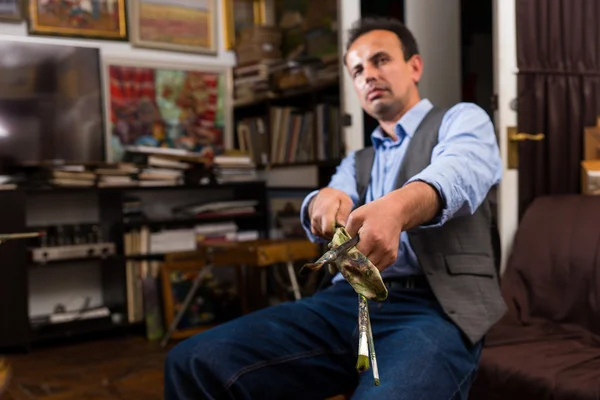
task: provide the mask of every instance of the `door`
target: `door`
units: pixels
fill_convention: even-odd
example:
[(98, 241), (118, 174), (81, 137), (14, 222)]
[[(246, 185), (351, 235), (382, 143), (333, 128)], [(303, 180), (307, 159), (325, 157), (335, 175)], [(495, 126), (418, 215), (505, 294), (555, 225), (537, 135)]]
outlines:
[(498, 225), (500, 233), (502, 257), (501, 274), (505, 269), (507, 260), (512, 248), (512, 242), (518, 226), (518, 169), (509, 168), (508, 129), (517, 125), (517, 114), (514, 107), (517, 96), (517, 85), (516, 28), (516, 9), (514, 0), (493, 0), (493, 38), (494, 92), (497, 97), (497, 105), (494, 115), (494, 121), (497, 131), (504, 168), (502, 180), (499, 186), (497, 202), (498, 206)]
[(516, 39), (518, 111), (517, 123), (518, 131), (514, 148), (518, 148), (519, 178), (519, 215), (523, 215), (531, 203), (539, 196), (574, 194), (580, 193), (580, 163), (583, 157), (583, 134), (586, 127), (595, 126), (597, 117), (600, 113), (600, 60), (598, 53), (600, 42), (597, 22), (600, 18), (600, 2), (596, 0), (571, 1), (567, 0), (517, 0), (515, 13), (516, 29)]

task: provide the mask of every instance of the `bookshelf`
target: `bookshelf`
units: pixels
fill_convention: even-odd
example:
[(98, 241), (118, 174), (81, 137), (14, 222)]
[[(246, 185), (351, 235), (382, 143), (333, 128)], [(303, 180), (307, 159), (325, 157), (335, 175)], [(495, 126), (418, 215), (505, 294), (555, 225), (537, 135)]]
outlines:
[[(32, 249), (39, 248), (40, 242), (36, 240), (8, 241), (0, 246), (0, 264), (3, 268), (0, 283), (0, 322), (4, 328), (0, 333), (0, 349), (21, 348), (27, 349), (34, 345), (45, 341), (90, 334), (123, 333), (144, 330), (144, 320), (138, 316), (132, 320), (130, 315), (132, 309), (130, 287), (132, 268), (147, 264), (148, 268), (161, 261), (168, 252), (131, 252), (126, 242), (133, 232), (145, 231), (147, 235), (164, 230), (191, 229), (218, 223), (233, 222), (238, 226), (240, 232), (255, 231), (263, 238), (268, 237), (266, 184), (261, 181), (238, 183), (152, 187), (38, 187), (27, 187), (0, 191), (0, 217), (4, 223), (0, 226), (0, 233), (25, 232), (61, 226), (65, 228), (75, 225), (93, 224), (99, 228), (99, 242), (114, 244), (114, 254), (61, 259), (39, 263), (32, 259)], [(45, 291), (62, 291), (60, 287), (52, 287), (62, 279), (56, 273), (66, 267), (74, 271), (99, 271), (92, 273), (98, 280), (100, 291), (92, 302), (107, 309), (109, 314), (100, 317), (76, 318), (70, 321), (57, 323), (48, 318), (57, 314), (32, 315), (32, 278), (39, 272), (56, 278), (41, 284)], [(239, 215), (210, 215), (201, 218), (197, 216), (168, 215), (165, 210), (189, 204), (232, 200), (252, 200), (256, 202), (254, 213), (243, 213)], [(126, 212), (125, 206), (132, 198), (150, 206), (143, 218), (134, 218)], [(76, 207), (66, 207), (65, 203), (75, 204), (94, 211), (83, 211)], [(46, 214), (42, 219), (41, 210)]]
[[(320, 169), (336, 165), (345, 155), (345, 144), (343, 139), (340, 94), (340, 68), (339, 33), (337, 25), (339, 18), (339, 2), (332, 0), (305, 0), (298, 2), (277, 1), (273, 2), (273, 19), (263, 24), (245, 28), (240, 34), (236, 47), (237, 65), (231, 69), (233, 87), (234, 109), (233, 118), (235, 147), (250, 154), (258, 168), (265, 169), (296, 166), (314, 166)], [(274, 49), (268, 55), (264, 49)]]
[(331, 80), (327, 83), (275, 92), (250, 101), (239, 102), (234, 108), (235, 144), (236, 148), (249, 153), (257, 166), (264, 169), (281, 167), (313, 165), (319, 167), (339, 163), (345, 152), (342, 132), (339, 91), (339, 81)]

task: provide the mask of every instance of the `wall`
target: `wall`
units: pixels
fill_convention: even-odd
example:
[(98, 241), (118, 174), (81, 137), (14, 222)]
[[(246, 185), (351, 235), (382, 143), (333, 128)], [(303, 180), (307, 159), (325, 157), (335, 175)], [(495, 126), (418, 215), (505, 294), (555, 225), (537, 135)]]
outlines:
[(424, 72), (419, 85), (421, 96), (429, 99), (438, 106), (447, 107), (461, 101), (462, 95), (461, 62), (460, 0), (405, 0), (405, 23), (413, 33), (419, 46), (421, 55), (424, 60)]
[[(352, 124), (344, 129), (346, 148), (347, 152), (357, 150), (363, 148), (364, 144), (363, 125), (363, 111), (359, 101), (355, 94), (352, 81), (343, 64), (342, 56), (340, 58), (340, 70), (342, 82), (340, 95), (341, 95), (343, 109), (345, 113), (351, 116)], [(339, 30), (340, 28), (339, 43), (339, 49), (345, 49), (345, 44), (348, 38), (348, 30), (357, 19), (361, 18), (361, 11), (360, 0), (351, 1), (345, 0), (346, 1), (339, 0), (338, 3)]]

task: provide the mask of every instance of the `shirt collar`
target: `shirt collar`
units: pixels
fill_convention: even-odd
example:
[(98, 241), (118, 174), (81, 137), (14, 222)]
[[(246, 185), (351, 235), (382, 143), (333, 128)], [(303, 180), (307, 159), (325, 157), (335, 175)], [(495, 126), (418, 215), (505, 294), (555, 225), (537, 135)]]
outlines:
[[(422, 99), (399, 119), (395, 126), (396, 135), (399, 139), (404, 135), (412, 137), (416, 131), (419, 125), (427, 113), (433, 108), (433, 104), (427, 99)], [(389, 138), (378, 125), (371, 135), (371, 139), (374, 147), (377, 147), (385, 141), (390, 141), (393, 139)], [(397, 141), (399, 144), (400, 140)]]

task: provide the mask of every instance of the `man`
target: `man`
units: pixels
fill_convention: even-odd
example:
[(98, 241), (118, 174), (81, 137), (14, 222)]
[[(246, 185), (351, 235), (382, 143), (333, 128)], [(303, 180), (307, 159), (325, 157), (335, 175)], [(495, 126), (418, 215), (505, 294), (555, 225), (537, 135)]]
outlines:
[(372, 134), (373, 146), (346, 156), (328, 186), (306, 197), (301, 212), (304, 226), (311, 240), (330, 240), (335, 223), (343, 224), (351, 235), (361, 234), (357, 248), (378, 267), (389, 291), (387, 300), (369, 304), (381, 384), (375, 387), (370, 370), (359, 375), (355, 369), (357, 354), (357, 293), (338, 273), (328, 287), (308, 298), (268, 308), (220, 326), (188, 340), (171, 350), (166, 365), (166, 399), (320, 399), (351, 391), (356, 399), (465, 399), (476, 371), (485, 332), (506, 310), (499, 291), (492, 240), (491, 212), (486, 198), (491, 187), (499, 182), (502, 167), (492, 122), (482, 109), (472, 104), (458, 104), (447, 110), (440, 110), (419, 96), (418, 85), (424, 67), (413, 35), (400, 22), (386, 19), (363, 19), (351, 30), (344, 61), (363, 108), (378, 120), (380, 126)]

